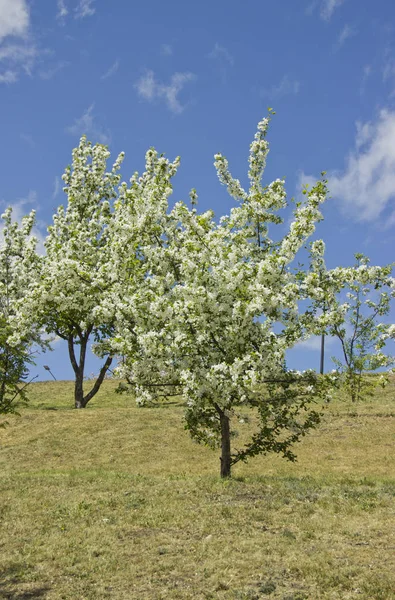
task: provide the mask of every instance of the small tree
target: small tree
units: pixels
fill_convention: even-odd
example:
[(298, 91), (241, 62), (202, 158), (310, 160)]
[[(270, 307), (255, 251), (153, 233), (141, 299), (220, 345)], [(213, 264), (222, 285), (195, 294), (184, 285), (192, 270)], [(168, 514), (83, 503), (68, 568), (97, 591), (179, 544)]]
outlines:
[[(395, 297), (395, 280), (391, 276), (393, 264), (382, 267), (370, 267), (368, 258), (362, 254), (355, 254), (356, 263), (346, 278), (341, 278), (341, 286), (326, 270), (324, 259), (324, 249), (316, 247), (312, 255), (313, 270), (318, 274), (319, 284), (324, 296), (322, 303), (318, 300), (315, 304), (315, 309), (321, 304), (324, 310), (329, 309), (339, 312), (339, 319), (326, 328), (326, 333), (337, 338), (340, 342), (342, 359), (332, 358), (341, 376), (344, 388), (353, 402), (360, 400), (371, 394), (374, 386), (378, 380), (384, 385), (386, 381), (385, 373), (373, 379), (366, 374), (377, 372), (381, 368), (388, 368), (395, 364), (395, 359), (384, 352), (386, 341), (395, 335), (395, 326), (377, 322), (378, 318), (389, 314), (391, 299)], [(342, 302), (339, 298), (346, 292), (347, 302)]]
[(12, 221), (12, 209), (8, 208), (2, 216), (3, 224), (1, 229), (0, 254), (0, 413), (15, 413), (17, 404), (26, 402), (26, 380), (28, 373), (27, 365), (32, 363), (32, 348), (34, 344), (45, 345), (41, 342), (38, 330), (33, 322), (23, 317), (24, 295), (25, 289), (37, 274), (39, 259), (36, 253), (36, 240), (31, 234), (35, 218), (34, 211), (22, 219), (21, 225)]
[[(326, 181), (319, 182), (308, 193), (306, 202), (296, 207), (294, 220), (287, 235), (278, 243), (269, 238), (269, 226), (283, 222), (277, 211), (287, 205), (284, 181), (278, 180), (263, 188), (261, 180), (268, 151), (267, 134), (268, 118), (260, 123), (250, 150), (249, 191), (230, 175), (226, 159), (216, 154), (215, 162), (219, 179), (240, 204), (217, 224), (211, 211), (201, 214), (179, 202), (169, 212), (167, 198), (171, 191), (169, 180), (171, 165), (152, 150), (148, 157), (146, 171), (140, 179), (136, 178), (129, 195), (136, 200), (122, 207), (130, 213), (125, 222), (135, 222), (134, 235), (138, 235), (140, 242), (135, 248), (145, 268), (145, 276), (138, 288), (130, 289), (125, 277), (121, 295), (114, 302), (122, 306), (112, 342), (115, 351), (124, 357), (118, 371), (134, 385), (140, 403), (175, 394), (181, 395), (186, 405), (186, 426), (195, 440), (213, 447), (221, 446), (221, 477), (230, 477), (232, 465), (259, 453), (276, 452), (291, 460), (296, 459), (291, 446), (319, 422), (319, 412), (311, 406), (311, 401), (325, 395), (328, 379), (321, 379), (313, 372), (301, 373), (287, 370), (285, 362), (285, 351), (308, 335), (321, 320), (310, 312), (299, 314), (298, 303), (312, 292), (306, 280), (293, 275), (289, 266), (321, 218), (319, 207), (326, 197)], [(231, 441), (236, 432), (234, 423), (249, 418), (254, 412), (252, 437), (243, 448), (232, 451)], [(126, 234), (116, 247), (128, 248), (129, 242)], [(122, 253), (118, 267), (125, 271), (125, 257)], [(196, 191), (191, 192), (192, 205), (196, 204)], [(330, 323), (335, 316), (329, 311), (325, 314)], [(144, 223), (145, 238), (137, 232)], [(158, 195), (158, 185), (167, 192)], [(136, 212), (136, 201), (144, 198)]]
[[(99, 144), (92, 146), (83, 136), (78, 147), (74, 149), (72, 166), (67, 167), (63, 176), (64, 188), (68, 200), (66, 208), (60, 205), (45, 242), (46, 251), (41, 270), (41, 279), (30, 290), (30, 310), (35, 313), (37, 320), (49, 334), (54, 334), (67, 341), (70, 360), (75, 376), (75, 408), (84, 408), (97, 392), (112, 362), (112, 355), (106, 340), (112, 332), (115, 309), (106, 302), (106, 295), (113, 282), (110, 246), (109, 225), (113, 217), (112, 204), (117, 196), (117, 186), (120, 180), (119, 171), (124, 155), (120, 153), (110, 172), (106, 172), (106, 162), (110, 155), (106, 147)], [(97, 352), (104, 360), (96, 381), (88, 392), (84, 392), (84, 373), (88, 342), (93, 338)]]
[(1, 331), (0, 336), (0, 414), (9, 414), (16, 413), (17, 404), (25, 404), (27, 400), (26, 389), (26, 379), (28, 375), (27, 365), (32, 363), (32, 359), (30, 349), (27, 343), (9, 344), (9, 338), (13, 332), (2, 314), (0, 318)]

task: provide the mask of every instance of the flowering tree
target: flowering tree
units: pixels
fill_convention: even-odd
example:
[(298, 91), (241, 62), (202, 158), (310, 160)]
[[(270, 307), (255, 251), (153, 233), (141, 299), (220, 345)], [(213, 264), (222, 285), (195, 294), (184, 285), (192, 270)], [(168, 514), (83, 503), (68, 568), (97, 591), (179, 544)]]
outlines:
[[(328, 273), (324, 259), (324, 246), (315, 245), (312, 250), (312, 260), (311, 264), (316, 284), (314, 308), (338, 312), (338, 319), (332, 322), (325, 328), (326, 333), (337, 338), (341, 342), (342, 360), (332, 358), (340, 374), (345, 389), (353, 402), (361, 399), (369, 394), (374, 384), (372, 378), (366, 377), (366, 373), (372, 373), (381, 368), (387, 368), (394, 365), (395, 359), (383, 351), (387, 341), (395, 338), (395, 324), (378, 323), (376, 319), (389, 314), (391, 301), (395, 296), (395, 280), (391, 275), (393, 264), (383, 267), (369, 266), (369, 259), (361, 254), (355, 254), (356, 263), (353, 269), (336, 269)], [(343, 303), (338, 298), (346, 290), (347, 302)], [(379, 380), (384, 386), (387, 380), (386, 374), (381, 374)]]
[[(174, 235), (178, 227), (177, 221), (172, 214), (168, 215), (168, 199), (172, 191), (171, 181), (177, 171), (179, 164), (179, 157), (172, 163), (151, 148), (146, 154), (146, 171), (140, 176), (136, 172), (130, 180), (130, 186), (123, 182), (119, 188), (118, 198), (114, 206), (114, 214), (108, 229), (111, 243), (108, 261), (114, 280), (113, 284), (107, 291), (102, 303), (97, 308), (97, 317), (103, 320), (112, 311), (111, 307), (116, 307), (116, 323), (109, 342), (112, 352), (122, 357), (118, 372), (127, 377), (129, 372), (127, 366), (132, 362), (144, 369), (143, 350), (141, 344), (140, 333), (151, 328), (154, 315), (150, 313), (150, 287), (154, 282), (151, 276), (152, 263), (159, 266), (160, 272), (156, 280), (158, 284), (162, 277), (170, 282), (172, 278), (174, 263), (171, 256), (161, 264), (160, 252), (167, 244), (166, 236)], [(158, 366), (151, 361), (150, 366), (158, 371)], [(152, 371), (151, 376), (156, 377)]]
[[(124, 154), (119, 155), (110, 171), (106, 172), (106, 162), (110, 155), (106, 147), (100, 144), (92, 145), (82, 136), (79, 146), (73, 152), (72, 166), (67, 167), (63, 176), (64, 188), (68, 200), (66, 208), (60, 205), (45, 242), (46, 254), (43, 260), (40, 280), (30, 288), (29, 305), (38, 322), (49, 334), (54, 334), (67, 341), (70, 360), (75, 374), (75, 408), (84, 408), (97, 392), (112, 361), (112, 355), (107, 340), (112, 331), (114, 316), (114, 308), (105, 303), (106, 295), (113, 282), (113, 274), (110, 261), (110, 246), (109, 225), (113, 217), (112, 204), (117, 195), (117, 187), (120, 181), (119, 171)], [(84, 393), (84, 372), (88, 341), (93, 338), (97, 352), (104, 360), (96, 381), (88, 392)], [(103, 302), (108, 309), (103, 309)]]
[[(168, 209), (167, 199), (171, 191), (169, 180), (176, 167), (152, 151), (148, 154), (146, 171), (140, 179), (136, 177), (128, 194), (130, 201), (122, 204), (125, 222), (137, 224), (133, 231), (140, 239), (133, 247), (143, 262), (145, 275), (139, 286), (130, 289), (124, 276), (125, 287), (116, 302), (122, 306), (111, 343), (115, 351), (124, 357), (118, 371), (135, 387), (139, 403), (171, 395), (181, 395), (186, 405), (186, 426), (195, 440), (221, 449), (221, 477), (230, 477), (232, 465), (258, 453), (276, 452), (291, 460), (296, 459), (291, 446), (319, 422), (319, 412), (311, 407), (311, 400), (325, 394), (329, 380), (318, 378), (314, 372), (302, 373), (286, 370), (285, 351), (323, 324), (321, 316), (299, 312), (298, 303), (312, 293), (308, 278), (295, 277), (290, 267), (298, 251), (314, 231), (316, 222), (321, 219), (320, 205), (326, 198), (326, 180), (320, 181), (307, 194), (305, 202), (297, 205), (289, 231), (280, 242), (274, 242), (269, 235), (269, 228), (283, 221), (277, 212), (287, 205), (284, 181), (278, 180), (264, 188), (261, 184), (268, 148), (266, 136), (269, 119), (260, 122), (250, 149), (248, 192), (229, 173), (227, 161), (222, 155), (216, 155), (215, 164), (219, 179), (240, 204), (217, 224), (211, 211), (201, 214), (179, 202), (172, 210)], [(234, 422), (252, 418), (253, 434), (245, 446), (232, 451), (231, 440), (235, 433)], [(121, 252), (118, 266), (124, 273), (128, 260)], [(121, 248), (129, 247), (127, 233), (117, 245)], [(324, 318), (329, 322), (337, 315), (328, 310)], [(194, 206), (197, 198), (194, 189), (190, 195)], [(158, 197), (158, 184), (163, 192)]]
[(38, 331), (34, 323), (22, 318), (20, 314), (23, 310), (25, 289), (37, 274), (38, 270), (39, 257), (36, 253), (36, 240), (31, 234), (35, 218), (34, 211), (22, 219), (21, 225), (12, 221), (12, 209), (8, 208), (2, 216), (3, 224), (0, 234), (0, 383), (0, 413), (15, 413), (16, 401), (26, 401), (26, 389), (27, 365), (32, 362), (32, 346), (37, 343), (42, 345)]

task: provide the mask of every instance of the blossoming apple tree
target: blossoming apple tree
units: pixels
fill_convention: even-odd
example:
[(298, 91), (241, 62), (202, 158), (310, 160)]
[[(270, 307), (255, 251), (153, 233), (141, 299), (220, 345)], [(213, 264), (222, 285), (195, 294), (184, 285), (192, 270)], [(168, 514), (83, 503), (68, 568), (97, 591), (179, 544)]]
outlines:
[[(75, 376), (75, 408), (84, 408), (99, 389), (113, 359), (107, 340), (112, 331), (114, 316), (114, 307), (104, 312), (102, 305), (113, 282), (113, 273), (110, 260), (110, 249), (112, 240), (109, 234), (109, 225), (113, 217), (112, 204), (117, 196), (117, 187), (120, 181), (119, 171), (124, 155), (120, 154), (108, 173), (105, 169), (110, 154), (106, 147), (100, 144), (93, 145), (82, 136), (79, 146), (73, 152), (72, 165), (67, 167), (63, 176), (67, 198), (67, 207), (60, 206), (53, 218), (53, 225), (48, 228), (48, 235), (45, 242), (46, 254), (42, 263), (40, 280), (31, 287), (29, 294), (29, 305), (38, 322), (49, 334), (54, 334), (67, 342), (70, 360)], [(103, 359), (99, 375), (89, 391), (84, 392), (84, 372), (88, 343), (92, 338), (95, 343), (96, 351)]]
[[(323, 317), (308, 311), (300, 313), (299, 302), (314, 293), (307, 278), (295, 276), (290, 266), (321, 218), (320, 207), (326, 196), (326, 180), (319, 181), (307, 194), (305, 202), (297, 204), (290, 230), (279, 243), (269, 237), (269, 229), (282, 222), (278, 211), (288, 205), (283, 180), (277, 180), (264, 188), (261, 183), (268, 150), (266, 136), (269, 119), (260, 122), (250, 149), (249, 164), (249, 190), (245, 191), (238, 180), (231, 177), (226, 159), (216, 154), (215, 164), (220, 181), (239, 204), (217, 223), (211, 211), (201, 214), (179, 201), (170, 211), (167, 200), (171, 192), (170, 178), (177, 167), (152, 151), (147, 154), (146, 171), (141, 178), (136, 175), (130, 190), (125, 190), (126, 201), (122, 203), (123, 221), (135, 224), (132, 237), (124, 227), (119, 232), (118, 248), (135, 247), (136, 253), (128, 259), (121, 250), (118, 268), (125, 274), (128, 270), (128, 260), (135, 261), (137, 254), (143, 262), (145, 275), (138, 286), (128, 287), (127, 277), (118, 278), (124, 282), (122, 293), (112, 301), (122, 306), (111, 343), (114, 351), (123, 357), (118, 371), (134, 386), (139, 402), (143, 403), (162, 396), (181, 395), (186, 405), (186, 426), (195, 440), (221, 449), (221, 477), (228, 477), (234, 464), (256, 454), (276, 452), (291, 460), (296, 459), (291, 446), (319, 422), (319, 412), (310, 402), (324, 395), (331, 382), (310, 371), (302, 373), (287, 370), (285, 360), (285, 351), (323, 325)], [(241, 448), (232, 450), (232, 438), (235, 434), (235, 421), (252, 421), (252, 436)], [(337, 318), (337, 313), (327, 310), (325, 318), (328, 323)], [(194, 206), (197, 198), (194, 189), (190, 195)]]
[(33, 320), (22, 318), (20, 313), (24, 306), (24, 294), (27, 286), (37, 276), (39, 259), (36, 253), (36, 239), (32, 234), (35, 217), (34, 211), (23, 218), (20, 225), (12, 219), (12, 209), (8, 208), (2, 216), (3, 224), (0, 231), (0, 413), (15, 413), (16, 401), (26, 401), (26, 389), (27, 365), (32, 362), (32, 349), (35, 344), (46, 345), (41, 342), (39, 332)]

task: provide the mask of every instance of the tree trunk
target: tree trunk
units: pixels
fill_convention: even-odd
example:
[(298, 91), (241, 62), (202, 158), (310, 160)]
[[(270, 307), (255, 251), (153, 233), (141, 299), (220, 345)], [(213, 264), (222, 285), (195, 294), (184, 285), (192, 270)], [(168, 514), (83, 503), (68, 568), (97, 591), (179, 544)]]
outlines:
[(74, 390), (75, 408), (80, 409), (85, 408), (90, 400), (91, 400), (98, 391), (112, 362), (112, 357), (108, 356), (99, 373), (99, 375), (90, 391), (84, 396), (84, 376), (85, 364), (87, 345), (92, 328), (92, 326), (79, 335), (79, 339), (80, 353), (78, 362), (75, 354), (74, 345), (74, 338), (72, 334), (69, 335), (68, 340), (68, 346), (70, 359), (75, 375), (75, 385)]
[(76, 372), (75, 377), (74, 395), (75, 403), (75, 409), (81, 409), (86, 407), (86, 403), (84, 398), (83, 383), (83, 370), (80, 369)]
[(220, 417), (221, 433), (221, 441), (220, 474), (221, 478), (229, 478), (231, 475), (231, 454), (230, 431), (230, 421), (228, 417), (222, 409), (219, 413)]
[(75, 408), (80, 409), (85, 408), (87, 403), (84, 397), (83, 385), (86, 349), (89, 335), (87, 336), (80, 336), (80, 352), (79, 361), (77, 362), (74, 349), (74, 338), (71, 333), (68, 338), (68, 346), (70, 359), (75, 375), (74, 397), (75, 401)]
[(320, 363), (320, 374), (324, 374), (324, 367), (325, 347), (325, 334), (322, 334), (321, 337), (321, 344)]

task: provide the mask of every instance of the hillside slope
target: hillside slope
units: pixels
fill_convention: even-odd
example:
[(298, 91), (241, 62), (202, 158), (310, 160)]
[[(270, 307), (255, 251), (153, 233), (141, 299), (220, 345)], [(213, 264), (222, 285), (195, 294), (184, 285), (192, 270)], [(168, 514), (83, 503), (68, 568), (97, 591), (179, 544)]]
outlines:
[(283, 600), (324, 599), (392, 599), (395, 586), (395, 422), (394, 383), (364, 405), (337, 401), (328, 407), (322, 426), (304, 439), (297, 449), (298, 463), (289, 464), (277, 457), (260, 457), (236, 468), (233, 481), (221, 481), (218, 477), (218, 454), (192, 442), (183, 427), (183, 407), (177, 404), (153, 408), (137, 408), (132, 398), (115, 394), (116, 382), (106, 381), (100, 393), (85, 410), (73, 410), (71, 382), (45, 382), (31, 385), (31, 404), (17, 417), (8, 418), (9, 426), (0, 432), (0, 574), (0, 598), (90, 599), (247, 599), (278, 598)]

